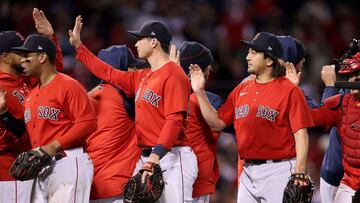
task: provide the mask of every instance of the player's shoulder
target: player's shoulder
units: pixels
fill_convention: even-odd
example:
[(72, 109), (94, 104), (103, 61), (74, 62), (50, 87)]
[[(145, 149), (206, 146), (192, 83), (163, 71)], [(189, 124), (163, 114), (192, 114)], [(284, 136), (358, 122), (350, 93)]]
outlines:
[(74, 89), (79, 87), (83, 88), (79, 81), (78, 81), (70, 76), (62, 73), (58, 73), (56, 76), (55, 81), (55, 85), (64, 87), (70, 89)]
[(301, 88), (285, 77), (279, 77), (274, 80), (273, 85), (277, 87), (275, 88), (282, 92), (286, 92), (290, 93), (290, 92), (298, 94), (302, 94), (302, 92)]
[(255, 85), (255, 79), (247, 79), (249, 80), (244, 80), (235, 87), (232, 92), (238, 92), (243, 90), (248, 89)]
[(291, 81), (285, 77), (279, 77), (274, 80), (279, 84), (284, 87), (291, 88), (298, 88), (298, 86)]
[(177, 77), (181, 79), (185, 79), (188, 80), (188, 78), (183, 70), (180, 65), (179, 65), (172, 61), (171, 61), (167, 63), (164, 68), (165, 72), (167, 72), (168, 76), (175, 77)]

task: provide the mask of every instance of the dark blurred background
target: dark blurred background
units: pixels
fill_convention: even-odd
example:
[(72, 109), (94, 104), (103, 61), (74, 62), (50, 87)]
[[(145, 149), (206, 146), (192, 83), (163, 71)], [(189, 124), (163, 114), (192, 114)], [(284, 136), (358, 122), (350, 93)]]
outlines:
[[(271, 32), (277, 35), (291, 35), (299, 39), (305, 44), (307, 51), (305, 67), (303, 73), (302, 88), (318, 102), (321, 97), (323, 86), (320, 76), (320, 71), (323, 65), (331, 63), (333, 57), (340, 57), (346, 50), (351, 39), (360, 37), (360, 2), (356, 0), (230, 0), (132, 0), (64, 0), (52, 1), (48, 0), (30, 1), (2, 0), (0, 4), (0, 30), (16, 30), (25, 36), (35, 32), (34, 24), (32, 18), (32, 9), (36, 7), (44, 11), (54, 28), (60, 41), (64, 56), (65, 68), (65, 73), (70, 75), (79, 80), (88, 90), (95, 86), (99, 81), (94, 77), (74, 59), (74, 50), (69, 44), (67, 31), (73, 27), (76, 15), (82, 15), (84, 23), (82, 34), (82, 42), (95, 54), (101, 49), (114, 44), (126, 44), (134, 50), (135, 41), (126, 34), (126, 30), (137, 30), (146, 20), (153, 19), (164, 21), (169, 25), (173, 33), (173, 43), (179, 47), (184, 40), (198, 41), (210, 48), (215, 58), (212, 75), (207, 85), (209, 90), (220, 95), (225, 99), (228, 93), (247, 75), (245, 57), (248, 50), (240, 45), (240, 39), (250, 40), (257, 32), (264, 31)], [(212, 195), (212, 202), (235, 202), (237, 189), (237, 164), (236, 145), (231, 135), (223, 135), (219, 141), (218, 155), (221, 173), (216, 194)], [(326, 133), (312, 133), (310, 137), (310, 149), (308, 169), (317, 184), (319, 183), (319, 171), (328, 139)], [(320, 201), (315, 197), (314, 202)]]

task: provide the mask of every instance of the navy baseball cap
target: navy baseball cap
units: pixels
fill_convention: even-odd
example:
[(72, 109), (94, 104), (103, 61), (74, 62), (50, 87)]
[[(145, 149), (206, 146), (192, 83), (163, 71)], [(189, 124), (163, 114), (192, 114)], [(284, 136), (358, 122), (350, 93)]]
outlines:
[(281, 44), (283, 51), (282, 57), (279, 57), (282, 59), (287, 62), (290, 62), (296, 65), (305, 57), (306, 53), (305, 47), (304, 46), (300, 41), (293, 37), (289, 36), (278, 36), (278, 38)]
[(131, 50), (125, 45), (114, 45), (102, 50), (98, 52), (98, 58), (115, 68), (123, 71), (127, 71), (129, 67), (144, 68), (149, 66), (146, 60), (144, 60), (136, 59)]
[(306, 57), (306, 49), (303, 43), (299, 40), (295, 38), (293, 38), (294, 40), (297, 52), (296, 62), (295, 60), (295, 62), (299, 63), (302, 59)]
[(15, 31), (3, 31), (1, 32), (0, 33), (0, 54), (3, 54), (1, 53), (12, 51), (12, 48), (17, 47), (22, 45), (24, 41), (24, 37), (19, 33)]
[(30, 34), (26, 39), (23, 45), (21, 46), (12, 48), (13, 51), (16, 51), (28, 53), (35, 52), (40, 53), (44, 52), (47, 54), (51, 61), (53, 61), (55, 59), (56, 53), (56, 45), (47, 37), (43, 35), (37, 34)]
[(241, 43), (259, 52), (263, 52), (276, 57), (281, 58), (283, 52), (282, 49), (280, 42), (276, 36), (270, 33), (264, 32), (260, 32), (250, 41), (241, 40)]
[(190, 64), (195, 64), (199, 65), (201, 69), (204, 69), (213, 63), (213, 57), (209, 49), (208, 49), (200, 43), (188, 41), (184, 41), (179, 50), (180, 54), (180, 59), (179, 57), (181, 67), (182, 67), (187, 75), (189, 72), (189, 68)]
[(165, 23), (158, 21), (146, 21), (142, 26), (139, 31), (129, 31), (127, 32), (139, 38), (143, 38), (147, 37), (154, 38), (158, 39), (161, 43), (163, 43), (169, 46), (172, 39), (172, 35), (171, 32), (169, 28)]

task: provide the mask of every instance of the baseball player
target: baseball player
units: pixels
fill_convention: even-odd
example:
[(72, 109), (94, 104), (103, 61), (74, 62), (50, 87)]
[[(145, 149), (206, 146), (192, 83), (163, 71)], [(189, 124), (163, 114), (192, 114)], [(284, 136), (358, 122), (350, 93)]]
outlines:
[[(3, 120), (0, 123), (0, 202), (22, 202), (26, 203), (30, 202), (30, 198), (33, 181), (16, 181), (9, 175), (9, 169), (19, 152), (30, 150), (29, 136), (25, 133), (24, 112), (23, 102), (30, 89), (38, 80), (35, 78), (29, 78), (22, 75), (23, 69), (21, 66), (21, 56), (12, 50), (13, 47), (22, 46), (24, 39), (20, 34), (15, 31), (5, 31), (0, 33), (0, 47), (1, 51), (0, 60), (0, 89), (5, 91), (6, 105), (6, 113), (1, 116)], [(56, 67), (60, 72), (63, 68), (63, 60), (61, 50), (55, 34), (51, 25), (42, 11), (34, 7), (33, 14), (33, 18), (35, 22), (35, 26), (38, 32), (47, 36), (52, 39), (57, 46), (56, 61)]]
[[(128, 31), (139, 38), (135, 45), (137, 49), (139, 58), (146, 59), (149, 63), (151, 68), (140, 70), (133, 72), (125, 72), (114, 69), (98, 60), (81, 42), (80, 37), (80, 32), (82, 24), (81, 16), (77, 16), (74, 29), (69, 31), (70, 39), (70, 43), (76, 47), (77, 53), (76, 58), (84, 64), (94, 75), (107, 82), (115, 85), (119, 87), (129, 96), (135, 96), (135, 110), (136, 114), (135, 118), (137, 142), (142, 149), (142, 155), (135, 171), (136, 173), (141, 165), (147, 162), (159, 163), (164, 173), (165, 189), (160, 198), (160, 202), (177, 202), (192, 201), (192, 187), (197, 175), (197, 167), (196, 156), (188, 144), (183, 130), (185, 117), (188, 106), (188, 102), (190, 91), (190, 84), (188, 79), (180, 66), (170, 60), (168, 53), (169, 46), (172, 36), (168, 28), (164, 23), (156, 21), (149, 21), (144, 24), (139, 31)], [(144, 172), (144, 177), (149, 173)]]
[[(324, 157), (321, 169), (320, 190), (321, 201), (324, 203), (329, 203), (333, 202), (336, 192), (344, 173), (341, 161), (342, 157), (342, 149), (340, 139), (336, 128), (333, 128), (330, 133), (329, 144)], [(305, 55), (305, 49), (302, 43), (298, 40), (290, 36), (278, 36), (279, 39), (282, 45), (284, 53), (283, 54), (282, 59), (287, 62), (287, 73), (286, 77), (299, 86), (300, 81), (301, 71)], [(336, 79), (335, 66), (324, 66), (321, 72), (321, 76), (325, 86), (322, 97), (322, 101), (339, 93), (334, 86)], [(305, 94), (306, 99), (309, 107), (313, 108), (319, 108), (320, 106), (313, 101), (311, 97)]]
[[(199, 171), (197, 178), (193, 186), (193, 203), (208, 203), (210, 200), (210, 194), (215, 192), (216, 183), (219, 177), (219, 168), (216, 156), (217, 143), (220, 133), (212, 130), (207, 124), (202, 116), (196, 95), (194, 93), (190, 95), (190, 106), (189, 115), (186, 120), (186, 134), (190, 142), (189, 142), (197, 157)], [(177, 59), (187, 75), (189, 72), (189, 68), (190, 64), (197, 64), (204, 73), (206, 79), (207, 79), (211, 70), (211, 66), (213, 59), (211, 52), (206, 47), (199, 43), (186, 41), (181, 46), (179, 50), (178, 59)], [(213, 108), (218, 109), (223, 102), (219, 96), (210, 92), (206, 92), (207, 95)], [(176, 48), (173, 44), (171, 48), (173, 55), (176, 55)]]
[(83, 148), (85, 140), (90, 134), (96, 130), (96, 115), (84, 88), (75, 80), (68, 76), (57, 72), (54, 66), (56, 47), (54, 43), (45, 36), (37, 34), (32, 34), (27, 38), (22, 46), (12, 49), (24, 53), (21, 62), (24, 68), (23, 72), (28, 76), (33, 76), (39, 79), (39, 84), (32, 89), (26, 97), (24, 101), (24, 118), (31, 143), (32, 148), (40, 147), (54, 159), (52, 166), (41, 173), (35, 178), (34, 183), (31, 200), (33, 202), (89, 202), (91, 184), (93, 176), (93, 165), (89, 157)]
[[(334, 203), (347, 202), (352, 202), (352, 197), (360, 187), (360, 170), (358, 150), (359, 150), (359, 139), (360, 131), (358, 126), (360, 125), (360, 90), (353, 89), (351, 92), (344, 95), (339, 94), (326, 100), (321, 108), (312, 110), (312, 116), (316, 126), (324, 126), (328, 127), (337, 126), (341, 140), (343, 152), (342, 161), (344, 169), (344, 176), (342, 179), (335, 196)], [(360, 52), (359, 52), (349, 59), (345, 59), (342, 63), (341, 68), (338, 73), (348, 76), (350, 82), (359, 81), (360, 79)]]
[[(344, 173), (344, 169), (342, 163), (342, 149), (341, 140), (340, 136), (336, 127), (333, 127), (330, 132), (329, 137), (329, 144), (324, 156), (320, 172), (320, 191), (321, 201), (324, 203), (333, 203), (340, 182), (343, 177)], [(338, 91), (334, 86), (336, 79), (335, 66), (324, 66), (321, 72), (321, 77), (325, 85), (324, 92), (322, 96), (322, 101), (330, 97), (340, 93), (345, 94), (348, 90), (342, 90)]]
[[(117, 87), (106, 83), (102, 83), (90, 91), (89, 94), (92, 98), (94, 108), (97, 114), (98, 124), (98, 129), (87, 139), (87, 150), (94, 164), (94, 175), (90, 198), (92, 203), (119, 202), (123, 202), (123, 187), (132, 175), (136, 164), (140, 157), (141, 151), (136, 143), (134, 113), (134, 107), (129, 98), (126, 98), (125, 93)], [(131, 68), (142, 67), (146, 65), (146, 61), (136, 59), (129, 48), (124, 45), (112, 46), (99, 52), (98, 58), (115, 68), (123, 71), (127, 71), (127, 67)]]
[[(204, 91), (205, 78), (201, 70), (193, 65), (190, 69), (192, 87), (197, 96), (202, 114), (209, 125), (215, 130), (222, 130), (228, 125), (234, 123), (237, 138), (238, 150), (240, 158), (245, 160), (244, 169), (240, 177), (240, 186), (238, 190), (238, 202), (282, 202), (284, 189), (292, 173), (305, 173), (308, 145), (308, 136), (306, 128), (312, 126), (313, 124), (306, 102), (299, 88), (283, 76), (285, 75), (285, 69), (278, 63), (278, 58), (282, 56), (282, 47), (276, 36), (263, 32), (257, 34), (252, 41), (241, 41), (250, 48), (246, 58), (248, 63), (248, 72), (256, 77), (238, 85), (230, 94), (222, 107), (217, 112), (212, 108)], [(306, 185), (304, 181), (300, 180), (294, 184)]]

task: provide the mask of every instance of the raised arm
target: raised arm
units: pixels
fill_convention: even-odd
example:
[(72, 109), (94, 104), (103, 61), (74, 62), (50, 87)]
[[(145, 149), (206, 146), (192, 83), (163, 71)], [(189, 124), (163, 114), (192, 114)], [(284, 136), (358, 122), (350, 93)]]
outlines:
[(81, 16), (77, 16), (73, 30), (69, 30), (69, 40), (70, 44), (76, 48), (76, 59), (80, 61), (90, 72), (100, 79), (108, 83), (115, 85), (119, 87), (127, 93), (135, 94), (135, 78), (137, 73), (135, 72), (124, 71), (118, 70), (102, 61), (98, 58), (82, 44), (80, 35), (83, 23)]
[(64, 68), (63, 61), (63, 56), (60, 45), (55, 33), (51, 24), (46, 17), (43, 11), (38, 9), (39, 8), (34, 8), (33, 11), (33, 18), (35, 23), (35, 27), (38, 33), (44, 35), (48, 36), (55, 44), (57, 49), (55, 61), (55, 66), (57, 71), (62, 72)]
[(193, 90), (196, 93), (198, 100), (201, 112), (204, 118), (210, 127), (215, 131), (220, 131), (226, 127), (226, 126), (225, 122), (220, 119), (218, 115), (218, 113), (211, 105), (207, 97), (205, 90), (205, 78), (201, 68), (197, 65), (190, 64), (191, 85)]
[(324, 101), (324, 100), (335, 95), (339, 94), (339, 92), (334, 86), (336, 79), (335, 65), (324, 65), (321, 72), (321, 77), (325, 86), (322, 97), (321, 102), (322, 104)]

